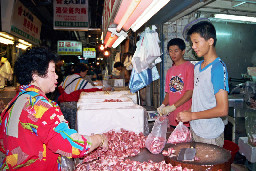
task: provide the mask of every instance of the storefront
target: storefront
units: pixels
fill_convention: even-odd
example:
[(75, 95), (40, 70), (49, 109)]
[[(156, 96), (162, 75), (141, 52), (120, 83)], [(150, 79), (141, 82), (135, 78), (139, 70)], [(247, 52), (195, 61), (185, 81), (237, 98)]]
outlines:
[[(33, 46), (37, 46), (40, 44), (40, 40), (41, 26), (42, 25), (41, 21), (24, 6), (21, 2), (17, 0), (18, 1), (1, 1), (1, 29), (0, 38), (1, 52), (1, 56), (5, 57), (10, 62), (12, 69), (18, 56), (28, 48)], [(16, 86), (16, 82), (15, 77), (12, 82), (8, 82), (8, 86)]]

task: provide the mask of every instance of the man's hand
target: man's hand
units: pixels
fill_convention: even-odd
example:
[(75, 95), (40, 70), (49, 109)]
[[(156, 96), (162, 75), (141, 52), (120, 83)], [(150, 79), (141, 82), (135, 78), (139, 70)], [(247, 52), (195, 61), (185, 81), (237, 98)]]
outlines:
[(192, 120), (193, 120), (192, 117), (192, 112), (188, 111), (182, 111), (184, 112), (179, 112), (177, 115), (176, 120), (180, 122), (188, 122)]
[(163, 103), (161, 106), (157, 108), (157, 110), (158, 114), (162, 115), (162, 110), (165, 106)]
[(162, 110), (162, 114), (167, 115), (171, 112), (173, 112), (176, 108), (174, 104), (173, 105), (164, 107)]

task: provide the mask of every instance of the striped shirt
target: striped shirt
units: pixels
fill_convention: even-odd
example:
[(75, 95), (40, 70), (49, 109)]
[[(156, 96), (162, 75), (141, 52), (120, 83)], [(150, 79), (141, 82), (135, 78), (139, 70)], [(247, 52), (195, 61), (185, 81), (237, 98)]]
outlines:
[(69, 94), (75, 91), (83, 89), (87, 89), (96, 88), (93, 85), (86, 80), (81, 77), (81, 76), (77, 74), (75, 74), (67, 76), (64, 80), (64, 81), (59, 85), (63, 87), (64, 91), (68, 94)]

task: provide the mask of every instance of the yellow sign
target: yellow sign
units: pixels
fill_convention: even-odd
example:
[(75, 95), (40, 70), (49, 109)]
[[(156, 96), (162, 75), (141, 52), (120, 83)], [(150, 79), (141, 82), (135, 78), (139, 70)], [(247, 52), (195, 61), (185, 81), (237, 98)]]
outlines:
[(83, 48), (83, 51), (96, 51), (96, 49), (94, 48)]
[(96, 58), (96, 49), (94, 48), (83, 48), (83, 57), (86, 58)]

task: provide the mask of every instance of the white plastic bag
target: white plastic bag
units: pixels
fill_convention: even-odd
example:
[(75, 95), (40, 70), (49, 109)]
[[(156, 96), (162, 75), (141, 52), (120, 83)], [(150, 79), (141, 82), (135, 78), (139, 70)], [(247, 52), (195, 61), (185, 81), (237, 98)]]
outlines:
[(183, 122), (179, 122), (179, 123), (169, 137), (167, 143), (175, 144), (185, 142), (191, 142), (192, 140), (192, 136), (190, 131), (184, 124), (183, 126)]
[(168, 120), (166, 116), (159, 116), (155, 121), (154, 125), (151, 132), (148, 136), (145, 143), (146, 148), (152, 153), (154, 154), (158, 154), (162, 151), (165, 146), (166, 142), (166, 136), (167, 130)]

